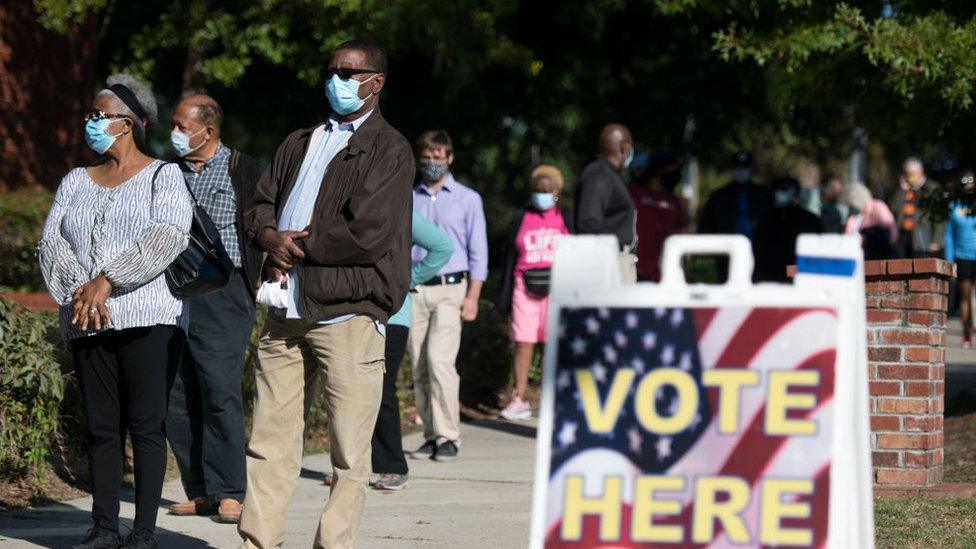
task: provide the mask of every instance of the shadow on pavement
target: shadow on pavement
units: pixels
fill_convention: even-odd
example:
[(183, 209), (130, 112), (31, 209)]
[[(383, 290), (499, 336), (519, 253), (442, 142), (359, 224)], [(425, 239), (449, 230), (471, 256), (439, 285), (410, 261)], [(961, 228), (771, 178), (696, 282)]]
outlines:
[(945, 380), (945, 413), (948, 415), (956, 415), (965, 414), (976, 410), (976, 371), (950, 371), (946, 371)]
[[(59, 548), (70, 547), (83, 539), (91, 526), (91, 513), (86, 509), (81, 509), (62, 503), (55, 503), (38, 508), (16, 509), (0, 512), (0, 546), (8, 546), (13, 542), (20, 541), (48, 548)], [(206, 542), (180, 533), (157, 528), (157, 537), (160, 547), (183, 549), (212, 547)], [(131, 520), (122, 519), (119, 524), (123, 534), (128, 532), (132, 526)], [(132, 494), (124, 494), (122, 499), (131, 498)], [(165, 509), (161, 508), (159, 513), (165, 513)]]
[(536, 438), (537, 432), (536, 426), (499, 420), (471, 420), (466, 422), (475, 426), (487, 428), (514, 435), (533, 439)]

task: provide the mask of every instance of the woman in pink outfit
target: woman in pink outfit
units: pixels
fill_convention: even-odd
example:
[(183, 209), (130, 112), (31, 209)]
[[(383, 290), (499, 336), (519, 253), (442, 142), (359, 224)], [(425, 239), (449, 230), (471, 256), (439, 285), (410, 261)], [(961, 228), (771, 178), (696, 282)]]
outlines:
[(550, 270), (556, 239), (573, 231), (573, 215), (568, 209), (558, 205), (559, 196), (563, 188), (563, 176), (554, 166), (540, 165), (533, 170), (530, 177), (530, 205), (516, 215), (509, 232), (500, 296), (497, 305), (503, 315), (511, 313), (511, 336), (515, 343), (514, 370), (516, 386), (511, 401), (500, 414), (508, 420), (526, 420), (532, 417), (531, 408), (525, 400), (535, 345), (545, 343)]
[(892, 259), (895, 255), (895, 249), (894, 245), (898, 239), (898, 232), (895, 218), (888, 206), (882, 201), (873, 197), (865, 185), (856, 182), (848, 185), (841, 191), (840, 200), (853, 209), (845, 225), (845, 234), (853, 235), (859, 233), (862, 237), (862, 243), (866, 260), (873, 259)]

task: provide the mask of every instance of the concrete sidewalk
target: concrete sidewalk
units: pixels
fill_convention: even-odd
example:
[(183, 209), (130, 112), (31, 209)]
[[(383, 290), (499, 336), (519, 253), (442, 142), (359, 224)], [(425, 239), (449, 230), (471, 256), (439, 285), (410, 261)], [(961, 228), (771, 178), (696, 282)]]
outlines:
[[(411, 483), (402, 493), (387, 493), (370, 490), (358, 547), (369, 548), (525, 547), (528, 542), (535, 443), (535, 423), (510, 423), (502, 421), (480, 421), (463, 425), (461, 459), (456, 463), (442, 464), (427, 460), (410, 460)], [(82, 539), (90, 525), (90, 497), (38, 508), (0, 513), (0, 546), (7, 548), (36, 547), (68, 547)], [(310, 547), (329, 490), (322, 483), (322, 473), (330, 469), (328, 455), (306, 456), (289, 512), (285, 548)], [(161, 508), (158, 523), (158, 540), (161, 548), (235, 548), (240, 541), (235, 526), (217, 523), (206, 517), (178, 517), (169, 515)], [(163, 507), (183, 499), (182, 487), (175, 481), (164, 486)], [(126, 530), (134, 516), (133, 491), (124, 492), (121, 513)], [(411, 449), (423, 442), (418, 434), (405, 438), (405, 448)]]

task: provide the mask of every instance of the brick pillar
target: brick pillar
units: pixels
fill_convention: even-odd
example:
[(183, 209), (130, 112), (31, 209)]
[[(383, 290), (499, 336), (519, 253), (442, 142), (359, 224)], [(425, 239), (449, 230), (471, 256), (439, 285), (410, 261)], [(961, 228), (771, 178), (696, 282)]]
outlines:
[(868, 358), (871, 416), (871, 435), (874, 481), (877, 486), (933, 486), (941, 483), (943, 475), (943, 439), (945, 330), (947, 322), (948, 282), (954, 275), (954, 266), (940, 259), (917, 259), (913, 260), (871, 261), (865, 262)]

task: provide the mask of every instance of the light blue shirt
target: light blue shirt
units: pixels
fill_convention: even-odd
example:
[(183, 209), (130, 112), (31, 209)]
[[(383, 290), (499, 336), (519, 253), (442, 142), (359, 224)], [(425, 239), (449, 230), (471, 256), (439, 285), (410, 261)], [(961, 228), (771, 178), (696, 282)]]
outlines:
[[(346, 148), (349, 140), (353, 134), (374, 111), (370, 111), (351, 122), (341, 123), (333, 112), (325, 123), (314, 130), (304, 157), (294, 186), (287, 198), (278, 221), (278, 231), (300, 231), (306, 228), (310, 223), (314, 207), (330, 163), (336, 155)], [(284, 313), (285, 318), (302, 319), (298, 294), (301, 271), (300, 265), (296, 264), (288, 273), (288, 306)], [(355, 316), (349, 314), (322, 321), (320, 324), (330, 324), (342, 322)]]
[(976, 260), (976, 215), (963, 204), (954, 201), (950, 206), (950, 216), (945, 225), (944, 242), (945, 256), (947, 261), (952, 262), (958, 259), (969, 260)]
[[(449, 236), (417, 211), (413, 209), (412, 216), (412, 243), (426, 251), (424, 258), (413, 266), (411, 273), (411, 288), (433, 277), (452, 256), (454, 248)], [(394, 315), (389, 318), (388, 324), (410, 327), (412, 310), (412, 295), (408, 293), (402, 306)]]

